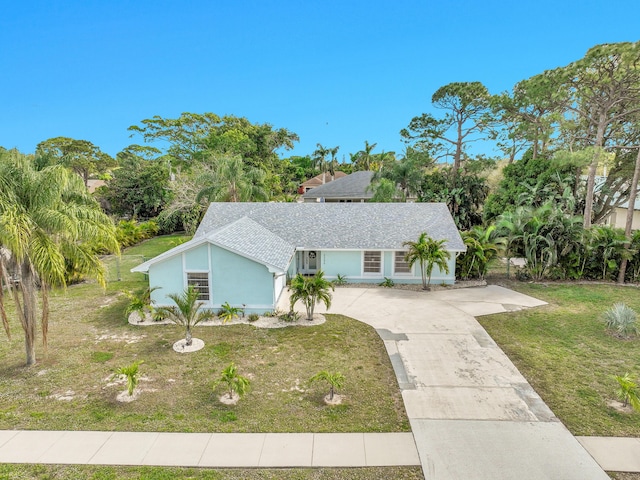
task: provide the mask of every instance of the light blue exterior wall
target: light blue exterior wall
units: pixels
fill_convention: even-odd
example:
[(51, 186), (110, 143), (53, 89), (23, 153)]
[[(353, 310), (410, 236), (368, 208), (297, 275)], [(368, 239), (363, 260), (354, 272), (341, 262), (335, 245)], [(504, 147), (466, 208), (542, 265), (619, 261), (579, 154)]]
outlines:
[[(391, 279), (396, 283), (421, 283), (419, 265), (413, 265), (412, 274), (394, 274), (394, 267), (395, 251), (382, 251), (382, 261), (383, 269), (381, 274), (363, 274), (363, 251), (341, 251), (323, 250), (321, 254), (321, 265), (327, 279), (335, 279), (338, 274), (345, 276), (349, 283), (380, 283), (385, 277)], [(449, 274), (445, 274), (436, 267), (433, 268), (431, 282), (435, 284), (455, 284), (455, 253), (452, 252), (449, 262)]]
[(173, 302), (166, 295), (176, 293), (182, 293), (184, 290), (184, 278), (182, 256), (176, 255), (165, 260), (165, 261), (150, 265), (149, 270), (149, 284), (151, 288), (160, 287), (151, 293), (151, 299), (153, 303), (160, 305), (168, 305)]
[(168, 294), (182, 294), (187, 286), (187, 272), (209, 272), (210, 301), (203, 306), (217, 311), (225, 301), (232, 306), (245, 307), (245, 314), (273, 311), (275, 306), (274, 274), (268, 271), (266, 266), (211, 244), (205, 244), (177, 254), (162, 261), (149, 266), (149, 283), (151, 287), (161, 287), (152, 292), (152, 301), (158, 305), (170, 305), (174, 302), (168, 298)]
[(348, 277), (359, 277), (361, 274), (361, 257), (362, 255), (360, 251), (321, 251), (321, 267), (327, 278), (334, 278), (339, 274)]
[[(274, 309), (284, 281), (283, 277), (276, 279), (266, 266), (212, 244), (205, 244), (185, 251), (149, 266), (149, 283), (151, 287), (161, 287), (152, 292), (152, 301), (158, 305), (169, 305), (173, 303), (166, 295), (174, 293), (183, 293), (186, 287), (187, 272), (208, 272), (211, 301), (204, 306), (217, 310), (225, 302), (238, 307), (245, 305), (245, 313), (263, 313)], [(394, 274), (394, 251), (382, 251), (383, 272), (379, 274), (367, 275), (363, 273), (363, 251), (338, 251), (326, 250), (321, 252), (321, 267), (327, 279), (335, 279), (338, 274), (345, 276), (349, 283), (379, 283), (386, 277), (391, 279), (396, 283), (422, 283), (418, 264), (414, 266), (412, 274)], [(449, 274), (444, 274), (435, 266), (431, 278), (431, 284), (455, 284), (455, 256), (453, 252), (449, 261)], [(289, 277), (294, 277), (297, 270), (295, 255), (287, 272)]]
[(246, 305), (246, 313), (271, 311), (274, 307), (274, 274), (269, 272), (266, 266), (211, 244), (210, 248), (212, 268), (211, 272), (213, 303), (215, 307), (227, 302), (233, 306), (239, 306)]
[(209, 264), (208, 249), (206, 244), (200, 246), (184, 252), (185, 261), (184, 263), (186, 271), (192, 271), (209, 270)]

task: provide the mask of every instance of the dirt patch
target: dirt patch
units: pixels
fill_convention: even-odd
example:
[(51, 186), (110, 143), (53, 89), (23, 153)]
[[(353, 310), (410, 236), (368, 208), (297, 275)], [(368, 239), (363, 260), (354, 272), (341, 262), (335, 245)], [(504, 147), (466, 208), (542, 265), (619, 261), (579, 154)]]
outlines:
[(179, 353), (189, 353), (197, 351), (203, 349), (205, 344), (203, 340), (196, 338), (192, 338), (192, 345), (186, 345), (186, 339), (179, 340), (173, 344), (173, 350)]
[(325, 404), (330, 406), (334, 406), (342, 404), (343, 400), (343, 395), (335, 394), (334, 395), (332, 399), (329, 393), (323, 399)]
[(219, 397), (219, 401), (224, 404), (227, 405), (236, 405), (241, 397), (236, 393), (234, 392), (231, 398), (227, 392), (223, 395)]
[(614, 409), (619, 412), (623, 413), (630, 414), (634, 412), (633, 408), (629, 405), (623, 406), (625, 405), (621, 402), (617, 400), (611, 400), (607, 402), (607, 406)]
[(97, 344), (102, 341), (107, 341), (124, 342), (127, 344), (132, 344), (137, 343), (141, 341), (146, 338), (146, 335), (132, 335), (126, 332), (118, 334), (112, 334), (107, 332), (95, 336), (94, 344)]

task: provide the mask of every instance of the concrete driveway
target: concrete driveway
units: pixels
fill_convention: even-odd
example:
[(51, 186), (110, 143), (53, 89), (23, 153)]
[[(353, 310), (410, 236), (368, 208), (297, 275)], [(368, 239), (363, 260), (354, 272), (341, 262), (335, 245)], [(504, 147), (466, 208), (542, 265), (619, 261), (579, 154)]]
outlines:
[(334, 293), (331, 312), (350, 316), (373, 326), (382, 337), (396, 372), (426, 479), (526, 480), (530, 479), (605, 480), (609, 478), (582, 446), (555, 417), (546, 405), (474, 317), (544, 305), (541, 301), (497, 286), (423, 292), (376, 288), (338, 288)]

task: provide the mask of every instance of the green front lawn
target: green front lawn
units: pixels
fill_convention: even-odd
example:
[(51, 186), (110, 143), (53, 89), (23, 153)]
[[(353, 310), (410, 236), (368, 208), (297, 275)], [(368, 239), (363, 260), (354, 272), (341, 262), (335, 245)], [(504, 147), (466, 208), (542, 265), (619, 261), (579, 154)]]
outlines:
[(602, 313), (616, 302), (624, 302), (640, 313), (640, 291), (634, 287), (619, 287), (614, 285), (530, 284), (514, 282), (510, 287), (528, 295), (547, 301), (549, 305), (522, 311), (482, 317), (477, 319), (511, 359), (551, 409), (575, 435), (624, 436), (640, 437), (640, 413), (627, 414), (618, 412), (607, 404), (615, 398), (617, 384), (612, 376), (629, 372), (640, 380), (640, 339), (620, 340), (607, 333), (600, 319)]
[[(196, 327), (193, 335), (206, 341), (204, 350), (181, 355), (172, 350), (173, 343), (184, 337), (184, 330), (174, 325), (141, 327), (128, 325), (124, 315), (127, 299), (118, 290), (141, 288), (145, 285), (144, 275), (122, 272), (123, 281), (109, 283), (106, 293), (94, 283), (74, 285), (63, 291), (52, 292), (48, 352), (37, 341), (38, 364), (26, 369), (23, 334), (15, 318), (11, 317), (13, 340), (0, 342), (0, 429), (214, 432), (390, 432), (410, 430), (397, 382), (383, 343), (373, 328), (353, 319), (330, 314), (324, 325), (266, 330), (247, 325), (233, 325), (217, 327)], [(229, 362), (235, 362), (240, 374), (251, 378), (251, 389), (237, 406), (226, 406), (217, 401), (223, 387), (213, 390), (214, 382)], [(131, 403), (117, 402), (115, 396), (125, 388), (111, 379), (114, 369), (142, 359), (139, 399)], [(340, 392), (346, 396), (343, 405), (327, 408), (321, 399), (329, 390), (319, 383), (308, 386), (308, 379), (321, 370), (341, 371), (347, 379)], [(163, 242), (162, 248), (169, 248), (176, 238), (160, 237), (126, 251), (149, 257), (161, 251), (156, 242)]]

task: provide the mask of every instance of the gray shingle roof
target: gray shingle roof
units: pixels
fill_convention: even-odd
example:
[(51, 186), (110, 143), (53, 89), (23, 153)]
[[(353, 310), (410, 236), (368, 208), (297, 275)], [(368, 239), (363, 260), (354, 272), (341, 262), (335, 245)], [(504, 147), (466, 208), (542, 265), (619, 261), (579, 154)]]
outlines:
[[(237, 220), (247, 217), (290, 245), (302, 249), (401, 249), (403, 242), (416, 240), (421, 233), (425, 232), (434, 239), (446, 241), (446, 248), (455, 251), (465, 251), (465, 246), (446, 205), (442, 203), (211, 203), (193, 239), (208, 235)], [(249, 238), (241, 235), (235, 236), (229, 235), (228, 248), (245, 248)]]
[(273, 266), (280, 271), (286, 270), (295, 252), (295, 247), (251, 219), (245, 216), (221, 228), (206, 236), (208, 240), (224, 248), (267, 265)]
[(359, 171), (335, 180), (331, 182), (314, 188), (305, 193), (302, 198), (344, 198), (369, 199), (373, 197), (373, 192), (367, 190), (371, 182), (374, 172), (366, 171)]

